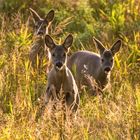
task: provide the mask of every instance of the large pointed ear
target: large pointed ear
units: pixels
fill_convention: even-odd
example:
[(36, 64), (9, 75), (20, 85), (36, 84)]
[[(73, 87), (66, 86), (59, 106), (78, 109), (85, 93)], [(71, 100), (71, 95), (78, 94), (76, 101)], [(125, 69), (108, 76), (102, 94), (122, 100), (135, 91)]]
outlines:
[(66, 38), (63, 44), (63, 45), (66, 49), (67, 51), (72, 44), (73, 42), (73, 37), (70, 33)]
[(53, 20), (54, 16), (54, 10), (50, 10), (46, 17), (45, 18), (46, 21), (51, 22)]
[(52, 38), (48, 35), (46, 35), (45, 38), (45, 42), (46, 46), (50, 49), (53, 49), (55, 46), (55, 44)]
[(103, 53), (105, 49), (104, 45), (97, 39), (94, 37), (93, 36), (93, 40), (95, 44), (95, 45), (99, 51), (101, 55), (102, 53), (103, 55)]
[(34, 20), (34, 22), (36, 22), (42, 18), (37, 14), (37, 12), (31, 8), (29, 8)]
[(114, 55), (119, 51), (122, 44), (122, 42), (119, 38), (112, 46), (112, 48), (110, 49), (113, 55)]

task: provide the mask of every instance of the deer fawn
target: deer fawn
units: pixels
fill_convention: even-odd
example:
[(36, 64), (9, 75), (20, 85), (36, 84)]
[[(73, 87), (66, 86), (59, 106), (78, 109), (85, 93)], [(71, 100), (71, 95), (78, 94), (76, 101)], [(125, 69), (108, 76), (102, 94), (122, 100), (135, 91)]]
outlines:
[[(46, 47), (45, 49), (44, 37), (47, 33), (48, 35), (48, 29), (50, 24), (54, 17), (54, 10), (50, 10), (46, 16), (45, 18), (41, 18), (34, 10), (30, 8), (30, 10), (32, 14), (35, 26), (35, 40), (29, 54), (29, 58), (32, 64), (32, 67), (35, 68), (38, 66), (39, 68), (42, 63), (43, 59), (43, 57), (48, 53)], [(38, 59), (38, 64), (37, 61), (37, 57)]]
[[(88, 79), (84, 76), (85, 74), (91, 76), (96, 82), (101, 90), (104, 89), (109, 82), (110, 80), (110, 73), (113, 67), (114, 55), (118, 52), (120, 48), (122, 43), (121, 40), (117, 40), (112, 46), (109, 50), (105, 48), (103, 44), (98, 40), (95, 38), (93, 38), (96, 46), (100, 53), (100, 55), (89, 51), (79, 51), (74, 53), (68, 60), (68, 66), (70, 69), (71, 71), (75, 66), (75, 79), (79, 88), (81, 87), (81, 84), (89, 86), (91, 89), (91, 86), (87, 80)], [(84, 71), (86, 72), (83, 72)]]
[(72, 35), (68, 35), (63, 44), (59, 45), (56, 45), (53, 40), (49, 35), (46, 35), (45, 37), (45, 41), (46, 45), (49, 49), (51, 56), (52, 68), (48, 75), (48, 81), (46, 93), (46, 100), (47, 104), (50, 100), (60, 99), (61, 94), (61, 90), (64, 96), (64, 100), (67, 106), (68, 110), (77, 111), (77, 109), (79, 105), (80, 100), (77, 86), (72, 74), (66, 64), (67, 62), (67, 54), (71, 45), (72, 45), (73, 40), (73, 36)]

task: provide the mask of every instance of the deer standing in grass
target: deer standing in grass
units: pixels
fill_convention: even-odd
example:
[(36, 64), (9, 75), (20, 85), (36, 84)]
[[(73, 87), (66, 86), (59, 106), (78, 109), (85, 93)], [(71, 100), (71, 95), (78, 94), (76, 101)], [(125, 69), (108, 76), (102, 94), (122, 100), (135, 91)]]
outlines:
[[(100, 54), (88, 51), (79, 51), (74, 53), (68, 60), (68, 68), (69, 66), (70, 70), (74, 70), (75, 67), (75, 75), (74, 73), (75, 79), (79, 88), (82, 86), (80, 85), (86, 85), (90, 88), (92, 87), (89, 83), (87, 78), (84, 76), (87, 75), (91, 76), (91, 78), (95, 80), (101, 90), (104, 89), (109, 82), (110, 80), (110, 73), (113, 67), (114, 57), (114, 55), (118, 52), (120, 48), (122, 43), (121, 40), (117, 40), (112, 46), (111, 49), (106, 49), (102, 43), (98, 40), (95, 38), (93, 38), (94, 41), (96, 46), (100, 53)], [(94, 93), (95, 95), (95, 90)]]
[(45, 18), (41, 18), (34, 10), (30, 8), (30, 10), (32, 14), (35, 26), (35, 42), (34, 40), (33, 45), (31, 49), (29, 54), (29, 58), (32, 64), (33, 69), (34, 68), (38, 68), (41, 67), (41, 66), (43, 62), (43, 57), (48, 55), (47, 54), (48, 52), (46, 46), (45, 48), (44, 38), (47, 33), (48, 35), (48, 30), (49, 26), (53, 20), (54, 16), (54, 10), (50, 10), (46, 16)]
[(48, 81), (46, 93), (46, 100), (47, 104), (50, 100), (54, 100), (53, 101), (58, 99), (59, 100), (61, 92), (62, 92), (64, 96), (64, 100), (68, 109), (69, 110), (73, 111), (77, 111), (77, 107), (78, 109), (80, 98), (79, 100), (79, 95), (77, 86), (73, 76), (66, 64), (67, 62), (67, 54), (71, 45), (72, 45), (73, 39), (72, 35), (68, 35), (63, 44), (59, 45), (56, 45), (53, 40), (49, 35), (46, 35), (45, 37), (45, 41), (46, 45), (49, 49), (51, 56), (51, 61), (52, 65), (53, 65), (51, 70), (48, 75)]

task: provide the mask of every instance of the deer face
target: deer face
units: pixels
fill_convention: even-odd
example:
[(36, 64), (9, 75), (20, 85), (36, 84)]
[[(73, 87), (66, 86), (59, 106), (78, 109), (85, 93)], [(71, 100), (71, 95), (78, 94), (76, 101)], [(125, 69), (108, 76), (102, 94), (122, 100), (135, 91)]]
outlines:
[(113, 56), (111, 52), (112, 51), (106, 50), (106, 52), (105, 50), (101, 56), (101, 62), (102, 70), (105, 72), (103, 73), (107, 73), (106, 74), (110, 72), (113, 66)]
[(114, 61), (114, 55), (118, 52), (120, 48), (122, 43), (121, 40), (117, 40), (112, 46), (111, 49), (107, 50), (100, 41), (94, 38), (94, 39), (96, 46), (100, 53), (100, 60), (101, 68), (105, 74), (107, 74), (112, 70)]
[(52, 63), (54, 66), (57, 71), (58, 69), (58, 71), (63, 69), (66, 64), (67, 60), (67, 54), (70, 47), (72, 45), (73, 39), (72, 35), (68, 35), (63, 44), (59, 45), (56, 45), (53, 40), (49, 35), (46, 35), (45, 37), (45, 41), (46, 45), (49, 49), (51, 55), (51, 59)]
[(35, 34), (38, 35), (46, 35), (44, 34), (48, 33), (48, 28), (50, 24), (54, 17), (54, 10), (49, 11), (45, 18), (41, 18), (37, 13), (38, 12), (36, 12), (32, 9), (30, 7), (30, 10), (32, 14), (35, 26)]

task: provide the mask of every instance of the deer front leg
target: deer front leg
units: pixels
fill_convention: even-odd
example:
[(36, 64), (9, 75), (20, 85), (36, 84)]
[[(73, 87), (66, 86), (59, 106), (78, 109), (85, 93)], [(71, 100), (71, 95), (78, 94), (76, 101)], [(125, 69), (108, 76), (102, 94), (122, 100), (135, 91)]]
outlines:
[(80, 99), (79, 94), (74, 93), (74, 90), (73, 92), (69, 93), (71, 92), (66, 93), (66, 102), (68, 109), (69, 109), (73, 112), (76, 112), (79, 106)]
[(58, 100), (56, 92), (56, 89), (54, 85), (51, 85), (47, 87), (46, 94), (46, 104), (49, 104), (47, 103), (51, 100), (49, 99), (54, 100)]

